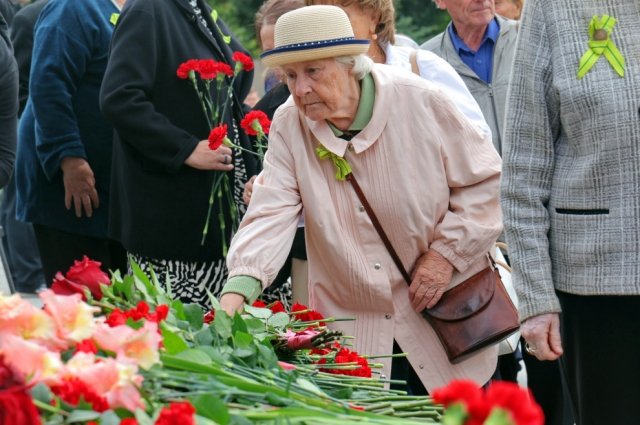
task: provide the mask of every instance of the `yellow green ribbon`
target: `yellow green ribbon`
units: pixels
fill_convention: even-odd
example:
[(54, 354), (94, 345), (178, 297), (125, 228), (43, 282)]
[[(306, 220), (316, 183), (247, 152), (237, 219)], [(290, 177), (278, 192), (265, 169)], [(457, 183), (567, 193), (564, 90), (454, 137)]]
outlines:
[(118, 13), (112, 13), (109, 20), (111, 24), (115, 26), (119, 18), (120, 14)]
[(344, 181), (348, 175), (352, 172), (352, 170), (346, 159), (335, 154), (327, 150), (324, 146), (320, 145), (316, 150), (317, 156), (321, 159), (330, 159), (333, 163), (336, 168), (336, 180)]
[(611, 34), (616, 23), (616, 19), (608, 15), (603, 15), (600, 17), (594, 15), (589, 25), (589, 48), (582, 57), (579, 64), (577, 75), (579, 79), (583, 78), (591, 69), (603, 54), (617, 74), (622, 77), (624, 76), (625, 59), (620, 52), (611, 38)]

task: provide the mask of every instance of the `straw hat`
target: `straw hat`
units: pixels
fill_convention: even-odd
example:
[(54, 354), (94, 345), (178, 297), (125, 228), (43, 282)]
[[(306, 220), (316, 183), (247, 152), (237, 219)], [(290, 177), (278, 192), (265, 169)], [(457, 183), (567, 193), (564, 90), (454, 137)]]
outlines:
[(355, 38), (350, 21), (344, 11), (340, 7), (324, 5), (316, 5), (303, 7), (284, 14), (277, 20), (274, 31), (275, 47), (265, 52), (261, 56), (264, 64), (271, 67), (292, 63), (348, 55), (365, 54), (369, 48), (369, 41)]

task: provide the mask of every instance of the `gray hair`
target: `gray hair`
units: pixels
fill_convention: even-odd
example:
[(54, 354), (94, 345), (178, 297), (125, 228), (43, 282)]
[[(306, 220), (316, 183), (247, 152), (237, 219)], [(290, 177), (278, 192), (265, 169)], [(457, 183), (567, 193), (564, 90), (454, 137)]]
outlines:
[(369, 74), (373, 66), (373, 61), (369, 57), (364, 54), (358, 54), (360, 55), (340, 56), (335, 58), (336, 61), (341, 64), (351, 68), (351, 72), (358, 80), (362, 80), (367, 74)]

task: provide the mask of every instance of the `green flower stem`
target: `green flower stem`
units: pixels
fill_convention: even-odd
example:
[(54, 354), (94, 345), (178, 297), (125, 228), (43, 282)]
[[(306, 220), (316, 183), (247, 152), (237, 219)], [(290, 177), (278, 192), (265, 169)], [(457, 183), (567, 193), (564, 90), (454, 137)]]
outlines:
[(59, 414), (63, 416), (69, 416), (70, 414), (71, 413), (65, 411), (62, 409), (43, 402), (32, 397), (32, 401), (35, 406), (40, 410), (56, 414)]
[(362, 355), (363, 358), (368, 359), (388, 358), (402, 358), (407, 357), (407, 353), (397, 353), (399, 354), (379, 355)]
[(222, 178), (225, 174), (221, 173), (215, 178), (210, 191), (208, 210), (206, 218), (205, 225), (202, 232), (202, 236), (201, 245), (204, 245), (206, 237), (208, 233), (210, 218), (214, 201), (214, 197), (217, 189), (221, 182)]

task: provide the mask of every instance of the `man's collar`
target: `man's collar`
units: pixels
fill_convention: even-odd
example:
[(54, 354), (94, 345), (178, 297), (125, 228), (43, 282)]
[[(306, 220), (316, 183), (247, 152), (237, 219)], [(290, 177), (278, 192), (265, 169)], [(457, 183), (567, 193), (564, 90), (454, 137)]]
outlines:
[[(495, 16), (489, 23), (486, 30), (482, 41), (480, 44), (480, 46), (484, 45), (488, 40), (490, 40), (495, 44), (499, 36), (500, 32), (500, 26)], [(474, 53), (465, 43), (458, 35), (453, 22), (452, 22), (448, 29), (453, 45), (457, 52), (461, 50), (468, 52)]]

